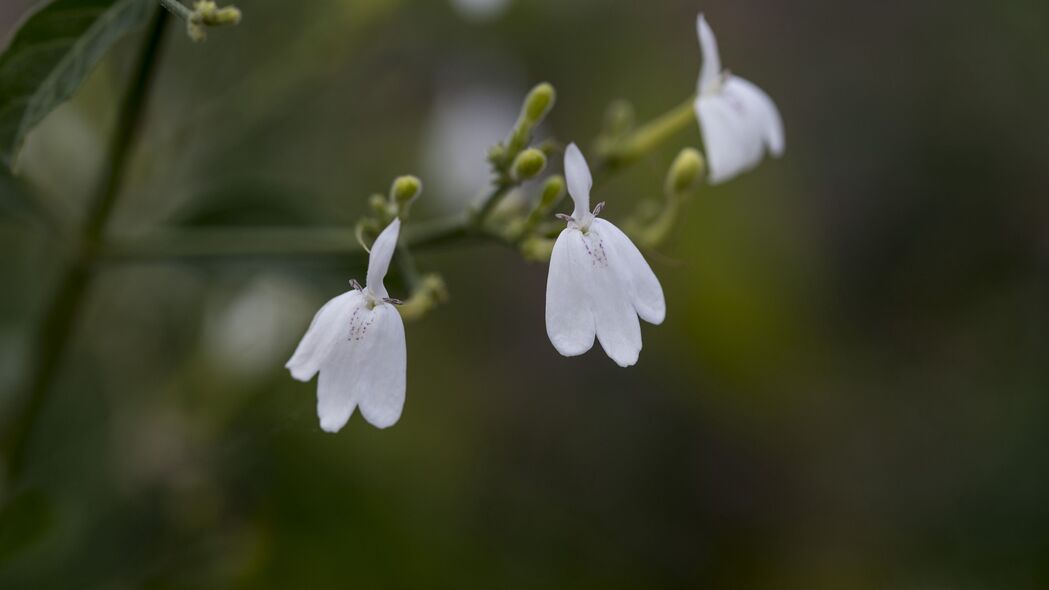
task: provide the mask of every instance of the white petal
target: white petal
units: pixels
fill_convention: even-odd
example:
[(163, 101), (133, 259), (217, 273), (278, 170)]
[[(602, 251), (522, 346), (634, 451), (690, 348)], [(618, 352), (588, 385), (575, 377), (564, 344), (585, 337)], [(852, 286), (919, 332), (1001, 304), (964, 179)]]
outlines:
[(726, 83), (724, 92), (737, 96), (745, 104), (748, 111), (754, 113), (762, 132), (762, 136), (767, 147), (773, 156), (778, 157), (782, 155), (785, 149), (785, 137), (782, 120), (779, 111), (770, 97), (761, 89), (749, 81), (733, 75)]
[(322, 430), (335, 433), (345, 425), (357, 405), (361, 405), (362, 415), (373, 425), (384, 428), (396, 422), (399, 417), (404, 403), (406, 379), (406, 355), (404, 331), (399, 315), (390, 304), (381, 304), (370, 310), (366, 305), (358, 305), (349, 319), (340, 327), (338, 343), (321, 367), (318, 383), (318, 413)]
[(392, 305), (380, 305), (374, 311), (381, 316), (376, 322), (376, 326), (380, 326), (376, 342), (373, 349), (375, 355), (361, 379), (363, 392), (360, 402), (361, 413), (368, 422), (379, 428), (386, 428), (396, 423), (399, 419), (405, 402), (406, 380), (406, 341), (402, 317)]
[[(592, 229), (587, 235), (582, 235), (577, 245), (568, 250), (574, 256), (577, 273), (577, 280), (581, 281), (587, 294), (587, 301), (594, 318), (597, 339), (608, 356), (620, 366), (627, 367), (636, 363), (642, 346), (641, 332), (637, 313), (632, 302), (633, 289), (621, 279), (610, 258), (616, 254), (600, 232)], [(579, 230), (569, 230), (580, 235)]]
[(369, 263), (367, 275), (367, 286), (378, 298), (385, 298), (389, 296), (383, 284), (383, 280), (387, 273), (391, 260), (396, 248), (400, 227), (400, 219), (396, 218), (380, 233), (372, 246), (369, 258)]
[(363, 296), (359, 291), (351, 290), (328, 301), (315, 315), (308, 329), (290, 360), (284, 365), (291, 371), (292, 377), (303, 382), (311, 380), (340, 339), (343, 327), (349, 319), (355, 308), (363, 302)]
[(702, 64), (698, 86), (699, 94), (706, 93), (718, 85), (722, 70), (717, 42), (714, 33), (706, 21), (702, 12), (697, 19), (697, 31), (702, 53)]
[(575, 356), (587, 352), (593, 345), (596, 333), (594, 318), (589, 308), (586, 291), (581, 281), (580, 270), (576, 265), (572, 249), (582, 249), (582, 234), (577, 230), (565, 229), (561, 233), (554, 245), (550, 261), (546, 299), (546, 324), (548, 336), (556, 350), (564, 356)]
[(767, 144), (775, 153), (783, 148), (783, 134), (781, 121), (773, 103), (762, 91), (752, 84), (737, 77), (732, 77), (724, 84), (721, 92), (699, 96), (696, 101), (696, 110), (701, 128), (710, 170), (710, 180), (714, 185), (726, 181), (756, 166), (762, 160)]
[(589, 203), (590, 191), (592, 187), (592, 179), (590, 170), (584, 157), (576, 145), (572, 143), (566, 148), (564, 160), (565, 177), (569, 193), (575, 203), (575, 208), (572, 217), (578, 221), (584, 219), (590, 212)]
[(613, 268), (618, 272), (621, 281), (630, 288), (632, 303), (637, 313), (643, 320), (656, 325), (661, 324), (665, 318), (666, 309), (663, 291), (657, 278), (644, 257), (628, 236), (613, 224), (603, 219), (596, 219), (593, 223), (591, 231), (597, 231), (603, 238), (606, 246), (611, 248), (610, 258)]

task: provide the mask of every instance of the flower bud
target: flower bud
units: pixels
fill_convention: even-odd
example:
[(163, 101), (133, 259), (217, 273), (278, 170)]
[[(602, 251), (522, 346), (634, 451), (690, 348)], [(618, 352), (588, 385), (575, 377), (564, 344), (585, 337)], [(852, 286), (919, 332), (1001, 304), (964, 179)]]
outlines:
[(672, 194), (680, 194), (690, 189), (703, 174), (705, 166), (703, 157), (695, 148), (685, 148), (678, 155), (673, 162), (668, 172), (666, 180), (666, 190)]
[(187, 33), (193, 41), (202, 41), (206, 36), (205, 27), (236, 25), (241, 21), (241, 11), (234, 6), (230, 6), (219, 8), (213, 0), (199, 0), (195, 3), (192, 11), (187, 19)]
[(390, 195), (391, 200), (400, 208), (404, 207), (408, 203), (422, 192), (422, 184), (419, 178), (409, 175), (404, 175), (396, 178), (391, 186)]
[(375, 193), (369, 197), (369, 206), (372, 210), (372, 211), (381, 216), (385, 216), (387, 213), (387, 199), (383, 195)]
[(515, 180), (522, 181), (532, 179), (542, 172), (545, 167), (547, 162), (546, 157), (541, 150), (530, 148), (521, 152), (514, 160), (512, 168), (512, 174)]
[(634, 109), (630, 102), (621, 99), (615, 101), (610, 104), (605, 115), (605, 132), (612, 137), (618, 137), (628, 132), (633, 128), (635, 119)]
[(527, 96), (522, 113), (524, 117), (531, 125), (535, 125), (542, 121), (549, 112), (555, 102), (556, 94), (553, 86), (548, 83), (544, 82), (534, 87)]
[(564, 195), (565, 186), (565, 182), (562, 176), (558, 175), (553, 175), (547, 179), (543, 186), (539, 208), (544, 211), (548, 211), (552, 209)]

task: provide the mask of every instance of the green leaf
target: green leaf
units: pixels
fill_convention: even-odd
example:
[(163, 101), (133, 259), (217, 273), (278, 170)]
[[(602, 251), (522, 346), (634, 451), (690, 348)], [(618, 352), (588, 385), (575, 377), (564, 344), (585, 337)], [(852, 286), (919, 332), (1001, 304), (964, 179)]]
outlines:
[(71, 97), (85, 78), (113, 44), (127, 33), (141, 27), (157, 7), (152, 0), (56, 0), (34, 13), (22, 22), (6, 50), (0, 56), (0, 158), (10, 169), (20, 147), (29, 131), (57, 106)]
[(52, 527), (54, 519), (52, 506), (48, 499), (39, 491), (26, 491), (4, 499), (3, 504), (0, 508), (0, 564), (41, 540)]

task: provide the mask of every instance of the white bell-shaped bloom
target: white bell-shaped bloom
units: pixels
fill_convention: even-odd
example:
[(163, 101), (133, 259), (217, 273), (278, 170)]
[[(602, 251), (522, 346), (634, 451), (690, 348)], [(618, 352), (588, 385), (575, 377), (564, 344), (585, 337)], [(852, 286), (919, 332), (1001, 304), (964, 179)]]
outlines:
[(581, 355), (591, 348), (596, 337), (608, 356), (619, 365), (624, 367), (636, 364), (642, 345), (639, 317), (653, 324), (660, 324), (665, 318), (665, 301), (660, 283), (638, 249), (623, 232), (610, 222), (596, 217), (603, 204), (599, 204), (592, 214), (589, 209), (592, 178), (586, 161), (574, 143), (565, 152), (565, 177), (575, 208), (567, 226), (558, 237), (551, 256), (546, 299), (546, 325), (549, 338), (559, 353), (566, 356)]
[(366, 286), (362, 288), (355, 284), (355, 288), (330, 300), (317, 313), (295, 352), (286, 365), (295, 379), (306, 382), (319, 372), (317, 405), (321, 428), (329, 432), (337, 432), (345, 425), (357, 406), (366, 420), (378, 428), (389, 427), (398, 421), (404, 404), (406, 384), (406, 344), (403, 323), (383, 283), (398, 240), (400, 220), (396, 218), (377, 238), (371, 249)]
[(775, 157), (781, 156), (785, 148), (783, 124), (776, 106), (767, 94), (751, 82), (722, 70), (716, 37), (701, 13), (697, 20), (699, 42), (703, 53), (703, 61), (698, 84), (698, 94), (694, 106), (701, 130), (710, 171), (710, 182), (715, 184), (724, 182), (758, 165), (764, 156), (766, 149)]

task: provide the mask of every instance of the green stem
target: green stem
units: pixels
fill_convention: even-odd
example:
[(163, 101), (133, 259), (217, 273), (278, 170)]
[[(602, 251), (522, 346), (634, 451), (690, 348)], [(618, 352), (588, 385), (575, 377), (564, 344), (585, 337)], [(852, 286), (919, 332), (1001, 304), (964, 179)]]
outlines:
[(602, 169), (609, 171), (621, 168), (636, 161), (650, 152), (681, 130), (695, 123), (694, 98), (688, 100), (657, 118), (631, 132), (628, 136), (615, 142), (603, 155)]
[(473, 226), (477, 228), (482, 227), (491, 213), (513, 187), (513, 185), (505, 182), (500, 182), (492, 190), (473, 214), (471, 221)]
[(13, 478), (21, 472), (27, 446), (69, 341), (74, 324), (90, 282), (92, 267), (98, 252), (99, 242), (122, 185), (127, 163), (141, 125), (147, 96), (153, 79), (167, 17), (166, 11), (158, 10), (153, 19), (140, 53), (130, 84), (121, 104), (119, 116), (107, 155), (107, 164), (90, 202), (80, 236), (78, 251), (58, 282), (58, 290), (46, 311), (36, 341), (35, 365), (30, 375), (24, 404), (17, 413), (3, 442), (8, 473)]
[[(195, 228), (154, 230), (147, 236), (112, 238), (103, 248), (102, 255), (106, 260), (117, 262), (147, 259), (298, 256), (358, 256), (362, 265), (366, 260), (366, 254), (356, 240), (352, 228)], [(484, 224), (498, 205), (515, 186), (505, 181), (496, 184), (477, 208), (465, 217), (457, 215), (407, 226), (400, 242), (410, 249), (420, 249), (468, 238), (492, 238), (506, 244), (506, 240), (485, 231)], [(676, 133), (694, 122), (692, 98), (652, 121), (640, 127), (607, 150), (598, 164), (599, 171), (611, 172), (624, 168), (657, 147)], [(536, 219), (528, 222), (535, 225), (540, 220)]]
[[(219, 228), (168, 229), (153, 230), (150, 234), (138, 237), (111, 237), (99, 253), (105, 260), (115, 262), (156, 259), (181, 258), (210, 258), (256, 256), (356, 256), (363, 265), (367, 259), (367, 254), (356, 238), (352, 228)], [(459, 215), (414, 224), (405, 228), (401, 243), (410, 248), (428, 248), (453, 242), (479, 234), (469, 229), (465, 220)]]
[(398, 271), (408, 290), (409, 294), (414, 294), (418, 289), (421, 279), (414, 258), (409, 249), (405, 244), (399, 244), (395, 252), (394, 262)]
[(172, 13), (185, 21), (189, 21), (193, 14), (193, 10), (183, 4), (178, 0), (159, 0), (161, 5), (163, 6)]

